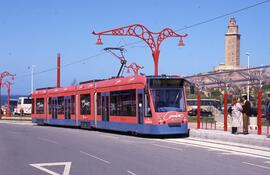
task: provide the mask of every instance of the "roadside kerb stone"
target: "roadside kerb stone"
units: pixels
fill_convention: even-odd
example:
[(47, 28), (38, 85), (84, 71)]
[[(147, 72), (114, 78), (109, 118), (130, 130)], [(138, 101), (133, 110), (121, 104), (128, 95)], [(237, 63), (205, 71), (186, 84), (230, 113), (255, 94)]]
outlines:
[(234, 135), (229, 132), (220, 131), (214, 130), (194, 129), (191, 129), (190, 132), (190, 137), (197, 138), (213, 140), (217, 140), (222, 141), (239, 143), (253, 145), (266, 147), (270, 148), (270, 138), (266, 138), (266, 136), (264, 135), (258, 135), (254, 134), (242, 135), (243, 134)]

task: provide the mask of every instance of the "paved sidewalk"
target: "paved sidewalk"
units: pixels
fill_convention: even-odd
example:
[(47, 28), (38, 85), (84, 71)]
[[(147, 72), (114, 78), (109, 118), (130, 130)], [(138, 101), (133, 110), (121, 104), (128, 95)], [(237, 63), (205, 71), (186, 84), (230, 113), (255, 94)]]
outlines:
[(193, 138), (207, 139), (217, 141), (229, 142), (236, 143), (246, 144), (256, 146), (266, 147), (270, 148), (270, 138), (268, 138), (264, 135), (250, 134), (246, 135), (240, 134), (236, 135), (232, 134), (228, 131), (227, 132), (223, 131), (215, 130), (195, 129), (191, 129), (190, 132), (190, 137)]
[(2, 120), (1, 118), (0, 122), (1, 120), (6, 121), (4, 120), (9, 121), (32, 121), (32, 117), (30, 116), (12, 116), (10, 117), (2, 116)]

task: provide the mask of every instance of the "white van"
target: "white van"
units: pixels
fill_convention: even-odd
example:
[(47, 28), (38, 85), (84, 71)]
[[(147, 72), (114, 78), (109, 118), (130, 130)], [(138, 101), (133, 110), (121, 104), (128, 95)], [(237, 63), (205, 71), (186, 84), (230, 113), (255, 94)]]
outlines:
[(28, 97), (19, 97), (18, 100), (17, 106), (14, 110), (14, 113), (20, 115), (31, 115), (32, 103), (32, 99)]

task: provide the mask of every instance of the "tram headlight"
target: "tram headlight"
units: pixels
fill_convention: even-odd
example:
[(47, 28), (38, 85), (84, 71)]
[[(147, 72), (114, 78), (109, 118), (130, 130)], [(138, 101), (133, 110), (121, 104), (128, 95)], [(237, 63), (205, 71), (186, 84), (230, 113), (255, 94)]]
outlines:
[(188, 121), (187, 116), (184, 116), (182, 122), (183, 123), (187, 123)]
[(161, 118), (158, 118), (158, 124), (166, 124), (166, 122), (163, 117), (159, 117)]

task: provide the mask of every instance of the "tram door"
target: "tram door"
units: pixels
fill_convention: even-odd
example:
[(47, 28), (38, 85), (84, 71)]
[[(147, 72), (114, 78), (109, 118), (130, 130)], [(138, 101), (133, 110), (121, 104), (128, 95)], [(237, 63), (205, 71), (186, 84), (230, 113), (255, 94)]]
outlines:
[(64, 99), (64, 113), (65, 119), (71, 119), (71, 96), (65, 96)]
[(58, 99), (57, 97), (53, 97), (52, 100), (51, 104), (52, 103), (51, 105), (52, 119), (57, 119), (57, 113)]
[(143, 124), (144, 114), (144, 110), (143, 112), (144, 108), (144, 97), (143, 99), (144, 95), (144, 91), (142, 90), (137, 90), (137, 97), (138, 101), (137, 105), (138, 115), (138, 124)]
[(109, 121), (109, 93), (103, 93), (101, 94), (102, 98), (102, 121)]

